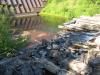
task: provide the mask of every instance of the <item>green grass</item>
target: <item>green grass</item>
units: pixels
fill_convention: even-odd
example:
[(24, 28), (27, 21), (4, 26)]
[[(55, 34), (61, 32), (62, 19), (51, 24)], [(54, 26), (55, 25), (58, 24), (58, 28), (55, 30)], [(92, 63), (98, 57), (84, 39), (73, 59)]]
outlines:
[(24, 38), (20, 36), (16, 39), (14, 39), (12, 33), (11, 35), (11, 30), (10, 26), (11, 28), (10, 24), (11, 18), (9, 18), (9, 16), (5, 14), (1, 13), (3, 14), (0, 13), (0, 56), (7, 56), (12, 55), (15, 50), (15, 52), (26, 46), (27, 42), (27, 39)]
[(58, 16), (61, 16), (66, 17), (66, 20), (69, 20), (73, 18), (78, 17), (82, 15), (84, 15), (89, 16), (87, 15), (91, 16), (95, 14), (100, 14), (100, 0), (48, 0), (48, 2), (46, 6), (41, 12), (40, 14), (44, 15), (47, 14)]

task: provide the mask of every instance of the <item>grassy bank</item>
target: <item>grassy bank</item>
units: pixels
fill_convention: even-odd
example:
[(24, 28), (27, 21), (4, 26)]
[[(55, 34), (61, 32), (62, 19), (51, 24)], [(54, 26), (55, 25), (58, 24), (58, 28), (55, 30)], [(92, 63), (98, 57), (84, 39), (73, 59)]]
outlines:
[(48, 2), (46, 6), (41, 12), (40, 14), (44, 15), (49, 14), (50, 15), (61, 16), (66, 17), (67, 20), (69, 20), (75, 17), (78, 17), (82, 15), (89, 15), (90, 16), (96, 14), (100, 14), (100, 0), (48, 0)]
[(12, 32), (11, 29), (11, 25), (10, 21), (11, 23), (11, 18), (9, 18), (9, 15), (1, 13), (0, 14), (0, 57), (3, 56), (9, 56), (13, 54), (13, 53), (26, 46), (27, 42), (28, 41), (24, 38), (20, 36), (19, 37), (15, 39), (11, 33)]

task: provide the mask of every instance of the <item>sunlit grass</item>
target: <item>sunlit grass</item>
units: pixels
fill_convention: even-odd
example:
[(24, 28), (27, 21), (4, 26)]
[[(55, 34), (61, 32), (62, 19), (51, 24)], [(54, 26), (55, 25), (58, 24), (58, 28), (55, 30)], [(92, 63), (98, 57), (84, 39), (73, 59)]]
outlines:
[(65, 21), (66, 23), (66, 18), (61, 16), (54, 15), (50, 14), (49, 15), (47, 14), (41, 14), (42, 19), (45, 21), (46, 25), (56, 27), (60, 24), (64, 23)]
[(46, 6), (42, 11), (40, 14), (51, 14), (57, 16), (61, 16), (66, 17), (67, 22), (68, 21), (73, 18), (78, 17), (82, 15), (84, 15), (89, 16), (87, 15), (91, 16), (95, 14), (100, 14), (100, 0), (48, 0), (48, 2)]

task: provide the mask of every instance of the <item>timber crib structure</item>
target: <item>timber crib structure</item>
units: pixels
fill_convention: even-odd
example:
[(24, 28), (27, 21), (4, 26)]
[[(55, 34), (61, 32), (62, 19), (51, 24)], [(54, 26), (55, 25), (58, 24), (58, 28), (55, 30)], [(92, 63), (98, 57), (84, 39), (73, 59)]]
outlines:
[(42, 8), (43, 8), (47, 1), (48, 0), (0, 0), (0, 12), (1, 12), (12, 15), (12, 16), (21, 17), (28, 16), (37, 15), (38, 13), (39, 12), (40, 12)]

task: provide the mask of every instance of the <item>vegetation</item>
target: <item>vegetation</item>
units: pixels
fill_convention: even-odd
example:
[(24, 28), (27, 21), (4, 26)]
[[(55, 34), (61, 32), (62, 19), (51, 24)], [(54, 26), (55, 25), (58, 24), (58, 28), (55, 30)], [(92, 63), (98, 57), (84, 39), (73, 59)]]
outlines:
[(1, 14), (0, 15), (0, 56), (8, 56), (8, 55), (13, 53), (13, 51), (16, 51), (24, 47), (27, 43), (26, 44), (27, 40), (26, 39), (20, 36), (16, 39), (13, 37), (11, 33), (10, 22), (11, 19), (8, 17), (7, 16), (9, 15)]
[(78, 17), (82, 15), (91, 15), (89, 16), (96, 14), (100, 14), (100, 0), (48, 0), (47, 6), (44, 8), (40, 14), (51, 14), (59, 16), (63, 16), (67, 18), (67, 20), (69, 20), (75, 17)]
[[(41, 16), (43, 20), (44, 22), (45, 20), (46, 25), (51, 26), (55, 26), (56, 28), (56, 26), (65, 22), (66, 22), (66, 19), (63, 17), (56, 16), (55, 18), (55, 16), (45, 15), (41, 15)], [(49, 18), (48, 19), (48, 17), (49, 17)]]

